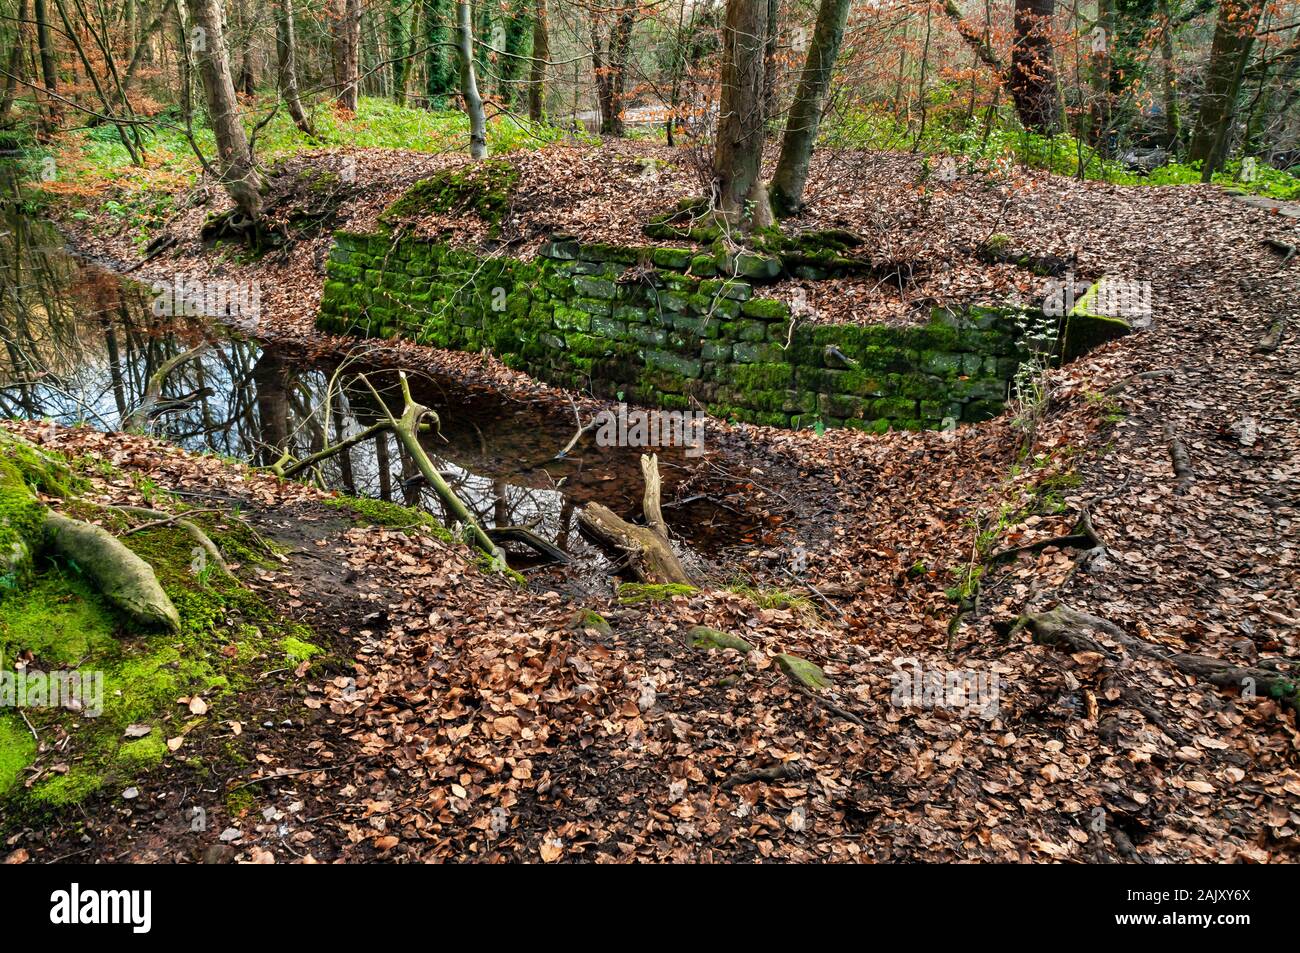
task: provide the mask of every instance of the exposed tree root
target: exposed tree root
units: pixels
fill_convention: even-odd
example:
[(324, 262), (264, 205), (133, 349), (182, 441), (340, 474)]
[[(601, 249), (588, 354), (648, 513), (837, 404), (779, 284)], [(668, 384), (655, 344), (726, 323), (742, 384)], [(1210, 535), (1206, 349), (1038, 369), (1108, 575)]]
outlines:
[(103, 528), (51, 512), (46, 515), (44, 530), (48, 545), (61, 555), (75, 564), (82, 573), (90, 578), (106, 599), (133, 621), (147, 627), (180, 631), (180, 620), (177, 611), (159, 583), (151, 566)]
[(1086, 633), (1089, 629), (1101, 632), (1131, 655), (1148, 658), (1171, 665), (1182, 672), (1222, 688), (1231, 688), (1254, 693), (1265, 693), (1298, 709), (1296, 679), (1275, 671), (1254, 666), (1242, 666), (1207, 656), (1176, 652), (1130, 635), (1117, 625), (1103, 618), (1062, 605), (1049, 611), (1022, 615), (1016, 624), (1016, 629), (1027, 628), (1039, 644), (1065, 647), (1073, 651), (1096, 652), (1109, 659), (1115, 660), (1118, 654)]
[(648, 526), (639, 526), (626, 521), (601, 504), (591, 503), (577, 516), (581, 528), (603, 544), (627, 556), (630, 568), (642, 582), (696, 584), (694, 580), (681, 563), (669, 542), (667, 527), (663, 519), (660, 502), (661, 487), (656, 454), (642, 454), (641, 464), (645, 485), (643, 508)]

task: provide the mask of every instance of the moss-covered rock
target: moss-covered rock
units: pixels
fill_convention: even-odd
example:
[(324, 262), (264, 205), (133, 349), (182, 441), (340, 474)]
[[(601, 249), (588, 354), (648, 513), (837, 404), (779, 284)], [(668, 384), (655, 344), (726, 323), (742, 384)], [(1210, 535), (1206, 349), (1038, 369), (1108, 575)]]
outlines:
[(704, 626), (696, 626), (689, 631), (688, 635), (692, 647), (703, 650), (724, 649), (733, 649), (743, 654), (747, 654), (754, 650), (754, 645), (739, 636), (720, 630)]
[(473, 213), (491, 226), (491, 234), (497, 234), (502, 220), (509, 211), (511, 195), (520, 175), (507, 159), (493, 159), (445, 170), (416, 183), (391, 204), (380, 217), (382, 222), (392, 224), (430, 214)]
[(816, 689), (829, 687), (831, 683), (829, 678), (819, 666), (807, 660), (795, 655), (782, 653), (776, 656), (776, 663), (786, 675), (796, 682), (809, 688)]

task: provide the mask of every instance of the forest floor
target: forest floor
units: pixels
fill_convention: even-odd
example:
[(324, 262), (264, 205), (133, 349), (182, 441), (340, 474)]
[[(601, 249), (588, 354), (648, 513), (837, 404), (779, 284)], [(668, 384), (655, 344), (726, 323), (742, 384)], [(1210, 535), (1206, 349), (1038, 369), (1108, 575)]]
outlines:
[[(1300, 738), (1292, 705), (1237, 683), (1212, 684), (1185, 671), (1171, 653), (1211, 657), (1254, 671), (1293, 671), (1300, 654), (1300, 577), (1296, 523), (1300, 501), (1300, 350), (1294, 345), (1300, 266), (1261, 241), (1300, 244), (1295, 220), (1234, 202), (1215, 187), (1124, 188), (1023, 173), (918, 185), (921, 159), (867, 154), (820, 158), (802, 225), (860, 230), (873, 257), (912, 264), (920, 280), (903, 296), (828, 287), (813, 305), (832, 319), (909, 320), (918, 303), (1041, 294), (1040, 277), (976, 261), (971, 247), (996, 231), (1032, 252), (1068, 258), (1082, 276), (1112, 274), (1153, 282), (1151, 326), (1050, 374), (1050, 397), (1027, 454), (1011, 415), (949, 433), (793, 432), (717, 424), (753, 447), (756, 484), (765, 459), (778, 461), (817, 491), (819, 535), (796, 566), (787, 544), (753, 552), (807, 597), (775, 603), (712, 587), (631, 605), (612, 595), (581, 605), (480, 571), (467, 551), (422, 528), (359, 528), (312, 490), (154, 445), (148, 438), (29, 427), (30, 438), (73, 454), (102, 453), (167, 487), (218, 486), (253, 525), (291, 550), (282, 566), (249, 570), (247, 582), (285, 612), (335, 636), (331, 651), (356, 667), (279, 672), (266, 692), (218, 700), (212, 724), (240, 723), (245, 766), (205, 774), (172, 758), (128, 802), (108, 791), (72, 818), (11, 833), (6, 848), (19, 859), (448, 860), (1294, 861), (1300, 848)], [(551, 230), (632, 243), (645, 219), (700, 189), (686, 157), (624, 144), (591, 151), (558, 147), (523, 156), (514, 255)], [(312, 329), (327, 234), (256, 264), (204, 253), (192, 240), (135, 272), (148, 281), (189, 274), (257, 278), (263, 289), (260, 334), (335, 349)], [(368, 151), (292, 159), (287, 175), (355, 162), (355, 182), (330, 187), (335, 227), (364, 227), (406, 184), (451, 158)], [(562, 402), (565, 396), (482, 357), (390, 343), (390, 358)], [(899, 675), (917, 669), (997, 688), (992, 708), (899, 698)], [(1041, 644), (1016, 619), (1058, 606), (1089, 612), (1112, 624), (1069, 646)], [(126, 269), (141, 260), (133, 235), (109, 235), (97, 219), (66, 220), (75, 244)], [(811, 691), (782, 674), (777, 654), (792, 653), (821, 665), (831, 686)], [(701, 624), (744, 636), (754, 651), (693, 649), (687, 632)], [(1102, 546), (1006, 549), (1069, 535), (1085, 512)], [(206, 832), (193, 833), (176, 807), (201, 791), (213, 800)], [(978, 575), (981, 598), (959, 618), (953, 590)], [(194, 236), (211, 205), (196, 205), (167, 227)], [(1292, 323), (1275, 351), (1254, 351), (1280, 315)], [(91, 493), (114, 500), (123, 487), (95, 480)]]

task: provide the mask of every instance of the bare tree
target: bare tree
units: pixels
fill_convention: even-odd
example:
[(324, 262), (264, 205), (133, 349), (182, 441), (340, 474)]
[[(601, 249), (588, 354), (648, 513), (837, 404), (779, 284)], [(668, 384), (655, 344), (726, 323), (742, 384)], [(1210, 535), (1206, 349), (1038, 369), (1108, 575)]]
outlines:
[(810, 161), (834, 67), (842, 41), (851, 0), (821, 0), (812, 40), (787, 119), (779, 157), (771, 185), (771, 198), (774, 209), (779, 216), (793, 214), (801, 204)]
[(545, 112), (545, 86), (547, 61), (549, 57), (549, 30), (547, 16), (547, 0), (535, 0), (535, 7), (533, 19), (533, 43), (528, 96), (529, 118), (535, 122), (543, 121)]
[(457, 0), (458, 48), (461, 85), (461, 92), (470, 124), (470, 154), (475, 161), (487, 156), (486, 125), (483, 103), (478, 89), (474, 59), (474, 41), (471, 10), (469, 0)]
[(277, 0), (276, 13), (278, 86), (281, 96), (296, 126), (304, 133), (313, 134), (301, 102), (297, 79), (295, 30), (292, 0)]
[(191, 46), (196, 55), (197, 68), (204, 91), (210, 121), (217, 145), (220, 164), (219, 173), (222, 184), (250, 225), (254, 226), (260, 221), (262, 180), (256, 168), (249, 142), (242, 123), (222, 27), (221, 0), (190, 0), (188, 6), (192, 22)]
[(361, 0), (344, 0), (341, 18), (336, 26), (335, 43), (335, 61), (337, 65), (338, 103), (342, 108), (355, 112), (358, 106), (362, 7)]

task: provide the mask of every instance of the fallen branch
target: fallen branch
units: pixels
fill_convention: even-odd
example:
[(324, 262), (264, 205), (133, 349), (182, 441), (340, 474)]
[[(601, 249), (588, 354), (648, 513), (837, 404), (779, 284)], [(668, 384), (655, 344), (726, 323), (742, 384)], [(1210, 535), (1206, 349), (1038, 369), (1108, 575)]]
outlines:
[(1116, 396), (1123, 392), (1130, 384), (1139, 381), (1175, 377), (1180, 371), (1173, 369), (1159, 369), (1134, 374), (1122, 379), (1106, 388), (1102, 393), (1107, 396)]
[(1166, 424), (1164, 430), (1169, 449), (1173, 470), (1177, 480), (1176, 492), (1184, 494), (1194, 478), (1190, 457), (1186, 448), (1181, 440), (1174, 432), (1171, 425)]

